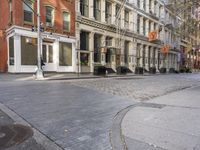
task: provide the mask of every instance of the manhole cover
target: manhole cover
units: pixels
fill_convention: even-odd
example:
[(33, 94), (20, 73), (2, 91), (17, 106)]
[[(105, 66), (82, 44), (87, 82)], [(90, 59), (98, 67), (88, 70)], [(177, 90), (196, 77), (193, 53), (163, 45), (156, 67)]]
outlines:
[(33, 132), (31, 128), (27, 126), (16, 124), (11, 124), (13, 125), (8, 125), (0, 126), (0, 148), (7, 148), (12, 146), (17, 145), (21, 143), (30, 137), (33, 136)]

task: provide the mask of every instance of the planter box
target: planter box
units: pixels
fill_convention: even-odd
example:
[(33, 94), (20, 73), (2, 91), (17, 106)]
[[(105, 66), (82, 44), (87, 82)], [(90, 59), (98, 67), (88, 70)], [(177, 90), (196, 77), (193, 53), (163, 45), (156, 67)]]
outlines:
[(166, 68), (161, 68), (160, 71), (160, 73), (166, 73)]
[(169, 73), (175, 73), (175, 69), (174, 68), (170, 68), (169, 71)]
[(156, 72), (156, 67), (150, 67), (149, 70), (150, 75), (151, 74), (155, 74)]
[(116, 68), (117, 72), (117, 74), (127, 74), (127, 68), (123, 66), (120, 66)]
[(144, 71), (143, 67), (136, 67), (135, 70), (135, 74), (143, 74), (144, 72)]
[(94, 66), (94, 70), (93, 74), (96, 75), (106, 75), (106, 67), (102, 66)]

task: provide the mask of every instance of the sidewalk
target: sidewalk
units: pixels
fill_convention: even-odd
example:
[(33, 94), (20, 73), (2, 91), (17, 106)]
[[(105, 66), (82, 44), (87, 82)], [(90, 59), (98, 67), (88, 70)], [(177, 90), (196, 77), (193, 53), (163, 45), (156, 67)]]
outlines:
[[(160, 75), (158, 74), (149, 74), (147, 73), (139, 75), (139, 74), (130, 73), (119, 75), (115, 73), (111, 74), (107, 74), (106, 76), (100, 76), (94, 75), (91, 73), (84, 73), (80, 74), (74, 73), (44, 73), (44, 80), (65, 80), (82, 79), (87, 79), (104, 78), (112, 78), (116, 77), (133, 76), (145, 76), (156, 75)], [(28, 74), (22, 73), (17, 74), (7, 73), (1, 73), (0, 76), (0, 81), (31, 81), (35, 80), (35, 75), (34, 75), (31, 73), (26, 73)]]
[(185, 90), (169, 94), (169, 95), (156, 98), (145, 103), (141, 103), (137, 105), (133, 106), (126, 111), (128, 111), (124, 116), (121, 123), (122, 137), (125, 143), (125, 147), (129, 150), (184, 150), (200, 150), (200, 130), (199, 126), (200, 122), (200, 101), (199, 97), (200, 87), (196, 87), (189, 89)]

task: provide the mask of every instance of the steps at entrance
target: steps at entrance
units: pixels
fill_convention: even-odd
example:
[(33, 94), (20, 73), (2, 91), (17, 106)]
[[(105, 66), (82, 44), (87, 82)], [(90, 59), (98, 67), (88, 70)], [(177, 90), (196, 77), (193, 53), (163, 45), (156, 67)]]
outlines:
[(116, 73), (112, 68), (108, 68), (106, 67), (107, 72), (110, 73)]
[(127, 71), (127, 73), (133, 73), (132, 69), (131, 71), (128, 67), (126, 67)]

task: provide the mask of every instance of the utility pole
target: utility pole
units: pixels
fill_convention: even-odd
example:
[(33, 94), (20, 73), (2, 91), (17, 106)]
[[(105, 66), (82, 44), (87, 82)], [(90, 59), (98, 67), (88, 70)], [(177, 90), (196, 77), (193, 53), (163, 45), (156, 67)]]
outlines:
[(37, 42), (37, 49), (38, 47), (37, 51), (38, 57), (37, 55), (38, 59), (37, 57), (37, 63), (38, 67), (36, 73), (36, 79), (39, 80), (44, 79), (43, 70), (42, 71), (41, 56), (42, 41), (41, 34), (41, 28), (40, 30), (41, 26), (41, 22), (40, 24), (41, 20), (40, 22), (41, 18), (39, 17), (41, 17), (40, 10), (40, 0), (37, 0), (37, 37), (38, 35)]

